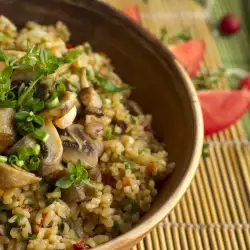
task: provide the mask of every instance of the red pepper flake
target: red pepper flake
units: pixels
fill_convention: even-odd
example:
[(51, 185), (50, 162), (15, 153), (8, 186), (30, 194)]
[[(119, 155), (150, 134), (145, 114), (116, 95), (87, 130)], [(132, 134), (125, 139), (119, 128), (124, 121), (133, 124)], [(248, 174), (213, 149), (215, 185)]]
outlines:
[(24, 205), (22, 207), (24, 210), (31, 211), (31, 207)]
[(85, 241), (81, 241), (75, 244), (73, 244), (73, 249), (76, 250), (86, 250), (90, 249), (89, 246), (88, 246), (83, 242)]
[(144, 127), (144, 131), (149, 132), (153, 131), (152, 130), (151, 124), (149, 124)]
[(66, 44), (66, 48), (68, 49), (72, 49), (73, 46), (70, 44)]

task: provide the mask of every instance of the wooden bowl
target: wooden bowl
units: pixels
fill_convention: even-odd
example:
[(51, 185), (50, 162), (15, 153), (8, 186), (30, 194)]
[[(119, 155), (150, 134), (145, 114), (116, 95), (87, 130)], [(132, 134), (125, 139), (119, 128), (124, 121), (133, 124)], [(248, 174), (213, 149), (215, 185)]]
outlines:
[(169, 153), (169, 161), (174, 161), (176, 165), (174, 172), (165, 182), (161, 189), (150, 210), (133, 229), (111, 241), (96, 248), (96, 250), (123, 250), (132, 248), (142, 237), (166, 216), (177, 203), (186, 190), (194, 176), (198, 164), (203, 142), (203, 125), (201, 111), (193, 84), (184, 70), (175, 61), (167, 49), (156, 39), (128, 18), (102, 3), (92, 0), (52, 0), (48, 1), (40, 0), (0, 0), (1, 14), (5, 15), (21, 27), (26, 21), (31, 20), (46, 24), (54, 23), (58, 20), (64, 21), (69, 27), (72, 32), (72, 44), (78, 44), (88, 40), (95, 50), (105, 52), (112, 60), (118, 74), (127, 82), (136, 86), (133, 97), (143, 108), (147, 112), (153, 115), (153, 128), (157, 137), (164, 142)]

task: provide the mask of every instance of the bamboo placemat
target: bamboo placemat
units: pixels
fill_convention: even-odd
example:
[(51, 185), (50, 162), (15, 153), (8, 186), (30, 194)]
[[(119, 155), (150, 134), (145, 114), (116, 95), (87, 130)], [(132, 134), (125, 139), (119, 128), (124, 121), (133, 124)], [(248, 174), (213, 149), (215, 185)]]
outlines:
[[(243, 130), (242, 122), (238, 122), (237, 124), (222, 132), (205, 139), (209, 145), (209, 157), (200, 160), (200, 166), (194, 179), (190, 187), (179, 203), (167, 217), (132, 250), (232, 250), (250, 250), (250, 166), (249, 141), (246, 134)], [(137, 3), (141, 11), (142, 25), (158, 37), (160, 37), (160, 29), (165, 26), (169, 35), (176, 34), (182, 27), (190, 27), (193, 37), (206, 40), (206, 54), (202, 67), (206, 69), (218, 69), (221, 64), (219, 55), (215, 41), (207, 24), (204, 18), (204, 13), (200, 7), (191, 0), (148, 0), (146, 4), (141, 0), (106, 0), (104, 1), (122, 10), (133, 3)], [(230, 66), (234, 65), (232, 54), (230, 50), (229, 44), (223, 45), (223, 41), (218, 40), (218, 47), (221, 55), (231, 59)], [(234, 50), (239, 51), (238, 58), (242, 55), (243, 48), (238, 46), (246, 42), (239, 42), (238, 38), (234, 38), (236, 42)], [(221, 81), (219, 88), (227, 88), (229, 84), (225, 81)], [(219, 4), (217, 0), (218, 17), (221, 13)], [(235, 4), (236, 0), (224, 1), (231, 2)], [(230, 11), (227, 5), (224, 11)], [(245, 127), (249, 126), (249, 122)]]

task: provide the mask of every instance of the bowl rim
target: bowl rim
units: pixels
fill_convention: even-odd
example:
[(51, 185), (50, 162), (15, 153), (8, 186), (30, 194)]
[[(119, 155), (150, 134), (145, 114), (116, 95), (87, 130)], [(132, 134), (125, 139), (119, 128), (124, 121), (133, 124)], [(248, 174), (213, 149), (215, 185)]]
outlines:
[(186, 191), (195, 175), (195, 173), (198, 167), (203, 144), (204, 130), (202, 113), (198, 97), (192, 81), (187, 73), (184, 69), (174, 58), (171, 52), (153, 35), (143, 27), (132, 20), (132, 19), (108, 4), (95, 0), (56, 0), (54, 1), (63, 2), (72, 5), (86, 8), (86, 2), (90, 2), (88, 4), (92, 11), (94, 11), (93, 5), (97, 7), (96, 13), (100, 8), (104, 10), (103, 12), (111, 15), (112, 19), (124, 23), (129, 30), (143, 38), (160, 56), (163, 61), (169, 61), (169, 57), (173, 58), (172, 62), (168, 62), (173, 69), (174, 67), (182, 79), (191, 103), (195, 131), (194, 132), (194, 144), (192, 152), (190, 156), (188, 166), (183, 178), (177, 186), (175, 190), (160, 208), (153, 214), (140, 224), (136, 225), (130, 230), (106, 243), (94, 248), (96, 250), (104, 250), (114, 248), (115, 250), (117, 246), (122, 246), (129, 240), (133, 241), (141, 239), (144, 236), (166, 217), (166, 216), (174, 207), (179, 201)]

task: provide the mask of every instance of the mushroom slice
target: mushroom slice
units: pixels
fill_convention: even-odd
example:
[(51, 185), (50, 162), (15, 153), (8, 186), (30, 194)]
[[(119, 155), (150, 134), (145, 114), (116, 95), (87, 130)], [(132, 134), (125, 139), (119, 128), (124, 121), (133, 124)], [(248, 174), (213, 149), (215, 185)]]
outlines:
[(23, 146), (28, 147), (32, 147), (36, 145), (36, 140), (29, 135), (27, 135), (25, 136), (14, 144), (11, 148), (7, 150), (6, 154), (9, 155), (14, 154), (17, 150), (17, 148)]
[(85, 129), (86, 133), (92, 137), (94, 139), (95, 139), (99, 136), (103, 134), (104, 128), (102, 123), (98, 122), (92, 122), (90, 123), (89, 123), (85, 125)]
[(84, 131), (84, 126), (79, 124), (73, 124), (67, 128), (69, 135), (73, 138), (75, 142), (69, 141), (63, 141), (64, 150), (63, 151), (63, 158), (62, 158), (64, 162), (71, 162), (75, 164), (80, 159), (83, 163), (85, 165), (90, 167), (94, 167), (96, 166), (98, 162), (99, 148), (101, 148), (99, 144), (102, 144), (102, 142), (97, 142), (91, 139)]
[(100, 97), (96, 91), (95, 91), (93, 87), (87, 87), (89, 88), (85, 88), (81, 89), (80, 94), (80, 99), (83, 105), (87, 107), (91, 107), (98, 108), (100, 109), (102, 106), (102, 101)]
[(44, 143), (41, 144), (42, 152), (42, 157), (41, 166), (39, 172), (41, 176), (48, 176), (55, 172), (62, 170), (60, 163), (63, 151), (62, 143), (59, 135), (55, 127), (52, 122), (47, 120), (44, 126), (42, 126), (42, 130), (48, 134), (49, 135), (48, 140)]
[(77, 98), (75, 93), (68, 91), (66, 92), (65, 92), (62, 98), (61, 98), (59, 106), (56, 107), (51, 109), (47, 109), (41, 113), (41, 116), (49, 120), (54, 120), (60, 118), (64, 116), (75, 106), (77, 102)]
[(1, 153), (8, 147), (12, 145), (15, 141), (15, 132), (13, 124), (15, 112), (15, 110), (11, 108), (0, 108), (0, 153)]
[(57, 127), (61, 129), (65, 129), (66, 128), (72, 124), (77, 114), (77, 109), (75, 105), (67, 114), (62, 117), (58, 119), (54, 120), (54, 123)]
[(24, 170), (18, 167), (13, 165), (9, 165), (4, 163), (0, 163), (0, 188), (3, 189), (12, 188), (16, 188), (23, 187), (27, 185), (36, 183), (42, 180), (38, 177), (32, 173), (27, 172)]
[(62, 195), (63, 199), (65, 202), (70, 204), (73, 203), (81, 202), (87, 199), (95, 197), (97, 192), (97, 188), (93, 185), (86, 181), (87, 182), (83, 182), (80, 184), (74, 185), (68, 189), (66, 189), (62, 190)]
[(142, 115), (143, 113), (143, 111), (142, 110), (136, 102), (132, 100), (127, 100), (126, 105), (131, 114), (135, 116)]

